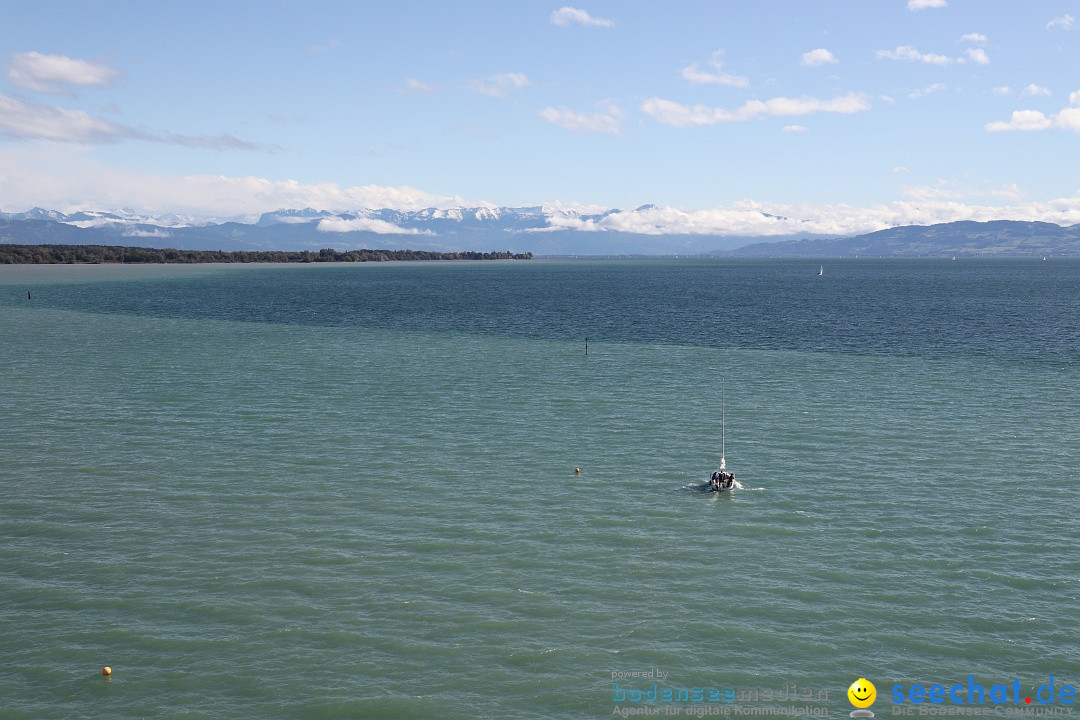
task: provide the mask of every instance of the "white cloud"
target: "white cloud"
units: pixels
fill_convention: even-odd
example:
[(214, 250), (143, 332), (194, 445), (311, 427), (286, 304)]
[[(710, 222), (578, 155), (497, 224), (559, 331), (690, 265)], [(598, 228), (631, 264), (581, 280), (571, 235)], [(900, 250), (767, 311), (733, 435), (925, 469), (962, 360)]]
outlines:
[(800, 125), (795, 125), (788, 125), (783, 127), (782, 130), (783, 132), (796, 133), (802, 133), (810, 131), (807, 127)]
[(823, 48), (819, 48), (802, 54), (800, 65), (808, 67), (817, 67), (826, 64), (839, 62), (829, 50)]
[(539, 114), (545, 121), (572, 131), (586, 131), (619, 134), (625, 115), (617, 106), (611, 103), (602, 103), (599, 111), (594, 113), (577, 113), (565, 108), (546, 107)]
[(379, 234), (419, 235), (435, 235), (432, 231), (413, 228), (404, 228), (384, 220), (374, 218), (361, 217), (353, 219), (335, 218), (325, 218), (319, 221), (316, 229), (321, 232), (331, 232), (340, 233), (356, 231), (369, 232)]
[(980, 44), (984, 44), (989, 40), (985, 34), (977, 33), (969, 33), (964, 35), (960, 39), (960, 41)]
[(436, 88), (432, 85), (413, 78), (406, 78), (405, 85), (396, 89), (396, 92), (406, 94), (433, 94)]
[(1080, 107), (1071, 107), (1061, 110), (1053, 119), (1056, 127), (1069, 130), (1076, 132), (1080, 132)]
[(880, 50), (875, 54), (879, 58), (907, 61), (913, 61), (936, 65), (947, 65), (957, 61), (952, 58), (940, 54), (922, 53), (912, 46), (899, 46), (894, 50), (890, 51), (886, 50)]
[(710, 59), (709, 64), (713, 71), (702, 70), (697, 61), (682, 69), (681, 74), (683, 78), (694, 84), (717, 84), (725, 86), (745, 88), (749, 86), (749, 80), (745, 77), (724, 72), (723, 50), (716, 50)]
[(38, 92), (52, 94), (70, 94), (73, 86), (105, 86), (121, 74), (103, 63), (70, 58), (64, 55), (48, 55), (37, 52), (15, 53), (8, 74), (9, 79), (18, 85)]
[(336, 48), (342, 44), (340, 39), (333, 38), (324, 43), (313, 45), (308, 47), (308, 52), (317, 54), (327, 52)]
[(1048, 116), (1038, 110), (1021, 110), (1013, 112), (1009, 121), (999, 121), (987, 123), (985, 129), (990, 132), (1015, 131), (1037, 131), (1053, 129), (1062, 129), (1080, 132), (1080, 107), (1067, 107), (1057, 113)]
[(654, 97), (646, 100), (642, 105), (641, 110), (660, 123), (676, 127), (701, 126), (711, 125), (723, 122), (734, 122), (741, 119), (734, 113), (717, 108), (711, 108), (700, 104), (692, 107), (672, 101)]
[(87, 144), (109, 144), (126, 140), (135, 140), (167, 144), (193, 148), (220, 150), (265, 150), (269, 149), (226, 134), (215, 136), (191, 136), (168, 132), (154, 133), (137, 129), (92, 116), (84, 111), (39, 104), (29, 104), (0, 94), (0, 133), (21, 139), (40, 140)]
[(1043, 112), (1034, 110), (1020, 110), (1012, 112), (1010, 121), (999, 121), (987, 123), (986, 130), (992, 132), (1019, 130), (1023, 131), (1042, 130), (1052, 127), (1053, 123)]
[(0, 132), (16, 138), (29, 139), (38, 139), (91, 144), (109, 143), (138, 135), (134, 129), (89, 115), (85, 111), (67, 109), (49, 105), (29, 104), (0, 94)]
[(905, 173), (909, 172), (909, 168), (905, 166), (894, 166), (891, 170), (891, 172), (896, 174)]
[(750, 101), (740, 108), (740, 114), (745, 114), (750, 116), (765, 115), (781, 116), (804, 115), (821, 112), (845, 114), (852, 114), (867, 110), (871, 107), (862, 95), (852, 93), (826, 100), (809, 97), (796, 98), (778, 97), (763, 102), (759, 101)]
[(716, 84), (734, 87), (749, 87), (749, 81), (747, 77), (724, 73), (709, 72), (700, 68), (699, 64), (695, 62), (681, 70), (681, 76), (688, 81), (694, 84)]
[(795, 98), (779, 97), (764, 101), (749, 101), (734, 111), (702, 105), (688, 106), (672, 101), (654, 97), (647, 100), (641, 106), (642, 111), (661, 123), (675, 127), (704, 126), (728, 122), (739, 122), (762, 116), (798, 116), (821, 112), (851, 114), (867, 110), (871, 107), (863, 95), (853, 93), (826, 100), (811, 97)]
[(1007, 97), (1012, 95), (1013, 91), (1011, 87), (1005, 86), (1000, 86), (992, 88), (991, 92), (994, 96), (1003, 97)]
[(550, 19), (553, 24), (560, 26), (566, 26), (572, 23), (578, 23), (585, 26), (606, 27), (610, 27), (614, 26), (614, 22), (608, 19), (592, 16), (585, 10), (568, 6), (565, 6), (551, 13)]
[[(126, 237), (132, 237), (155, 238), (162, 239), (170, 237), (172, 235), (169, 231), (162, 228), (156, 228), (152, 230), (147, 230), (136, 228), (130, 228), (124, 230), (122, 234)], [(81, 226), (86, 226), (82, 223), (69, 223)]]
[(935, 83), (922, 89), (910, 92), (908, 96), (912, 99), (919, 99), (935, 93), (947, 90), (947, 85), (940, 83)]
[(907, 7), (908, 11), (916, 11), (924, 9), (935, 9), (947, 7), (947, 3), (946, 0), (908, 0)]
[(1070, 93), (1069, 97), (1069, 101), (1071, 105), (1080, 105), (1080, 90)]
[(1029, 84), (1020, 93), (1021, 97), (1044, 96), (1050, 96), (1052, 93), (1048, 88), (1034, 84)]
[(990, 61), (986, 52), (981, 48), (967, 48), (963, 57), (954, 58), (946, 55), (935, 53), (924, 53), (912, 46), (899, 46), (893, 50), (880, 50), (875, 53), (878, 58), (901, 61), (918, 62), (941, 66), (971, 62), (982, 65), (987, 65)]
[(502, 73), (485, 78), (472, 80), (467, 86), (474, 91), (492, 97), (505, 98), (513, 91), (521, 89), (530, 85), (528, 78), (523, 73)]
[(1051, 30), (1055, 29), (1070, 30), (1074, 29), (1075, 25), (1075, 17), (1066, 13), (1065, 15), (1054, 18), (1046, 24), (1046, 29)]

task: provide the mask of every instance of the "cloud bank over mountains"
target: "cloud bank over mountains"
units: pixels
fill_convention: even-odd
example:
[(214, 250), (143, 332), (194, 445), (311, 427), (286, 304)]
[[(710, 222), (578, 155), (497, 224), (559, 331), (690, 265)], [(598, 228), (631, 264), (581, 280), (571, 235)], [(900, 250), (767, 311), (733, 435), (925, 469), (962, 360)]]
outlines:
[[(448, 213), (467, 208), (497, 211), (506, 207), (486, 200), (429, 192), (412, 186), (350, 185), (218, 175), (149, 176), (104, 165), (69, 146), (52, 148), (63, 157), (22, 148), (0, 148), (0, 169), (10, 162), (29, 166), (32, 162), (37, 171), (16, 177), (0, 172), (0, 211), (23, 212), (35, 207), (53, 208), (66, 213), (124, 208), (145, 216), (177, 215), (192, 223), (230, 219), (252, 223), (259, 215), (285, 208), (314, 208), (327, 213), (353, 213), (354, 219), (328, 219), (318, 227), (323, 232), (363, 231), (425, 235), (424, 229), (395, 227), (364, 218), (373, 211)], [(704, 208), (682, 208), (666, 204), (648, 204), (632, 208), (612, 208), (556, 199), (541, 203), (543, 220), (528, 232), (631, 233), (652, 236), (695, 235), (769, 238), (796, 235), (852, 235), (907, 225), (926, 225), (964, 220), (1017, 220), (1050, 222), (1065, 226), (1080, 223), (1080, 193), (1049, 200), (1028, 200), (1019, 187), (976, 188), (943, 181), (931, 186), (906, 186), (903, 200), (867, 206), (773, 202), (750, 199)], [(58, 188), (53, 181), (53, 164), (76, 168), (67, 187)], [(82, 200), (72, 203), (69, 199), (72, 193)]]
[[(109, 187), (120, 196), (143, 201), (136, 210), (109, 211), (111, 223), (118, 217), (129, 217), (128, 223), (152, 222), (156, 225), (191, 226), (228, 220), (248, 223), (271, 216), (277, 224), (314, 223), (320, 234), (359, 232), (438, 237), (438, 221), (486, 222), (510, 216), (529, 217), (529, 222), (506, 231), (526, 234), (567, 233), (584, 236), (608, 233), (658, 237), (668, 235), (769, 239), (796, 236), (850, 236), (898, 226), (938, 224), (966, 220), (980, 221), (1009, 220), (1049, 222), (1064, 226), (1080, 223), (1080, 196), (1014, 204), (961, 202), (973, 191), (947, 185), (908, 189), (909, 199), (870, 207), (776, 203), (747, 200), (712, 208), (688, 209), (652, 204), (624, 209), (555, 202), (533, 207), (502, 207), (483, 202), (471, 202), (457, 196), (442, 196), (407, 187), (358, 186), (343, 188), (331, 183), (307, 185), (293, 181), (275, 182), (253, 177), (193, 176), (182, 178), (159, 178), (157, 186), (122, 190), (116, 177)], [(75, 214), (77, 221), (61, 220), (84, 227), (95, 226), (108, 204), (62, 208), (62, 214)], [(985, 196), (1008, 201), (1017, 200), (1016, 188), (999, 188)], [(221, 212), (209, 214), (198, 210), (215, 205)], [(0, 209), (21, 213), (29, 208), (9, 207)], [(240, 205), (249, 211), (239, 216), (233, 211)], [(281, 208), (309, 208), (305, 211), (285, 211)], [(188, 199), (184, 204), (176, 202), (181, 194)], [(0, 177), (0, 193), (6, 190)]]
[[(728, 254), (763, 257), (909, 257), (986, 256), (1015, 257), (1080, 256), (1080, 223), (1067, 228), (1053, 223), (1000, 220), (984, 222), (966, 221), (894, 228), (845, 236), (804, 234), (769, 237), (703, 235), (688, 215), (687, 234), (654, 233), (660, 227), (668, 228), (670, 208), (647, 206), (633, 210), (589, 212), (552, 207), (428, 209), (410, 212), (385, 209), (335, 213), (307, 208), (264, 213), (254, 222), (197, 223), (195, 219), (175, 216), (142, 217), (133, 213), (82, 212), (67, 214), (36, 208), (26, 213), (0, 214), (0, 244), (148, 246), (184, 250), (313, 251), (331, 248), (340, 251), (376, 248), (402, 250), (531, 252), (540, 255), (683, 255)], [(751, 229), (762, 219), (784, 228), (790, 219), (768, 215), (749, 207), (741, 210)]]

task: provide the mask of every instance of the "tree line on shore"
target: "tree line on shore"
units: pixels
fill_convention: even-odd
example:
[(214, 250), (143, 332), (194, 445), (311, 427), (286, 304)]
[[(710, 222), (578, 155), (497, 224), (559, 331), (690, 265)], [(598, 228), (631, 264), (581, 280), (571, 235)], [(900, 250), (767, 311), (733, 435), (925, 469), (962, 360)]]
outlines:
[(442, 252), (411, 250), (377, 250), (361, 249), (341, 252), (327, 247), (318, 251), (219, 251), (161, 249), (121, 246), (83, 245), (28, 245), (0, 244), (0, 264), (151, 263), (302, 263), (329, 262), (365, 262), (447, 260), (532, 260), (532, 253), (490, 252), (463, 251), (459, 252)]

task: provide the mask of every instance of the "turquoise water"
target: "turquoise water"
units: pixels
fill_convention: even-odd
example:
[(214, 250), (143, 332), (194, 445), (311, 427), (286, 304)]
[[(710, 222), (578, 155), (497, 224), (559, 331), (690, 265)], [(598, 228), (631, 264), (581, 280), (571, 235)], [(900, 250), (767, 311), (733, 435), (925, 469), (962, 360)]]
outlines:
[[(839, 718), (851, 710), (844, 691), (859, 676), (878, 685), (877, 715), (887, 716), (892, 685), (1022, 682), (1026, 694), (1047, 682), (1080, 684), (1080, 524), (1076, 519), (1080, 452), (1080, 263), (891, 261), (819, 264), (793, 261), (533, 261), (526, 263), (399, 264), (344, 267), (0, 267), (0, 650), (0, 718), (587, 718), (613, 715), (613, 673), (662, 670), (667, 687), (812, 688), (816, 706)], [(726, 451), (741, 487), (729, 497), (699, 491), (719, 459), (721, 386), (726, 387)]]

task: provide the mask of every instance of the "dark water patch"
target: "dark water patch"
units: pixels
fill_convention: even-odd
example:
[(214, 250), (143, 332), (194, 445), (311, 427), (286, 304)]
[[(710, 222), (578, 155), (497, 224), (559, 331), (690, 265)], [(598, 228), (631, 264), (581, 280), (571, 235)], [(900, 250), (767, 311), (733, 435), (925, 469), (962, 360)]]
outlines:
[(273, 267), (57, 285), (40, 290), (34, 303), (84, 312), (334, 327), (357, 327), (581, 340), (589, 337), (594, 353), (606, 342), (881, 355), (990, 357), (1005, 361), (1072, 362), (1080, 358), (1080, 265), (1072, 262), (888, 260), (835, 260), (825, 277), (817, 277), (811, 263), (800, 261), (630, 260), (626, 261), (538, 261), (516, 264), (431, 264), (366, 267)]

